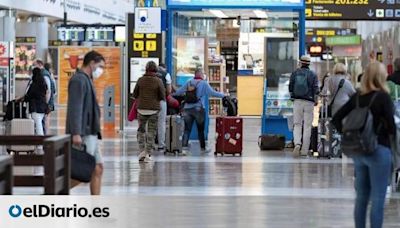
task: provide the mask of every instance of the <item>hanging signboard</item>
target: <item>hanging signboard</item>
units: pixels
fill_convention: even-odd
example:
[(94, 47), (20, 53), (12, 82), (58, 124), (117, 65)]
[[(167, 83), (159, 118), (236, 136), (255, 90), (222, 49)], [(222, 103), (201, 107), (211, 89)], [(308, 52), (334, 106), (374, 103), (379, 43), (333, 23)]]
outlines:
[(326, 45), (329, 46), (345, 46), (356, 45), (360, 45), (362, 41), (361, 36), (359, 35), (353, 35), (349, 36), (339, 36), (327, 37), (325, 41)]
[(203, 7), (212, 6), (225, 6), (236, 7), (240, 6), (244, 7), (249, 6), (303, 6), (303, 0), (228, 0), (230, 1), (222, 0), (168, 0), (168, 7), (175, 6), (177, 7), (182, 6)]
[(396, 20), (400, 19), (400, 1), (396, 0), (306, 0), (306, 19), (309, 20)]
[(358, 34), (356, 29), (351, 29), (331, 28), (308, 28), (310, 29), (306, 29), (306, 42), (309, 43), (324, 43), (326, 37), (335, 36), (339, 36), (354, 35)]

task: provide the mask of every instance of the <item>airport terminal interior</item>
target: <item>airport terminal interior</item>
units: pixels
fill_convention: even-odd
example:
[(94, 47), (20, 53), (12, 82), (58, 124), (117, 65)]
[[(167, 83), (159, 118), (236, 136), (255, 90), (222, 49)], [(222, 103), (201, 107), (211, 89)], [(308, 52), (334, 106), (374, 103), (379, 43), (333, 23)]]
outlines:
[[(377, 62), (388, 75), (399, 77), (398, 82), (388, 82), (391, 94), (395, 127), (399, 133), (400, 120), (395, 112), (400, 109), (400, 61), (400, 4), (396, 1), (360, 1), (274, 0), (101, 0), (37, 0), (0, 1), (0, 195), (24, 196), (55, 195), (91, 197), (92, 173), (87, 181), (76, 182), (69, 177), (77, 166), (75, 143), (69, 124), (77, 117), (70, 100), (78, 90), (71, 91), (71, 82), (78, 74), (87, 75), (89, 86), (94, 93), (88, 93), (99, 107), (99, 124), (101, 136), (95, 156), (87, 153), (93, 161), (93, 176), (97, 169), (99, 155), (103, 166), (99, 194), (103, 197), (134, 197), (135, 201), (125, 203), (136, 210), (129, 225), (116, 227), (330, 227), (355, 227), (356, 173), (354, 161), (346, 150), (346, 139), (334, 125), (332, 117), (327, 112), (333, 95), (339, 93), (343, 85), (329, 94), (323, 94), (324, 83), (333, 80), (339, 66), (344, 66), (343, 79), (352, 90), (361, 89), (367, 69)], [(143, 116), (160, 116), (160, 100), (156, 100), (157, 110), (145, 110), (160, 93), (154, 93), (147, 105), (139, 99), (144, 90), (142, 77), (148, 77), (150, 60), (159, 66), (151, 75), (164, 78), (151, 85), (151, 92), (158, 90), (158, 84), (173, 91), (162, 95), (166, 101), (164, 128), (165, 146), (161, 148), (160, 135), (140, 140)], [(385, 191), (383, 224), (375, 227), (400, 227), (400, 166), (396, 167), (396, 153), (400, 153), (400, 141), (391, 140), (391, 154), (393, 158)], [(310, 118), (300, 119), (300, 145), (294, 134), (299, 122), (296, 112), (299, 103), (289, 88), (299, 67), (306, 67), (315, 77), (313, 97), (302, 109), (311, 103)], [(32, 76), (41, 64), (50, 67), (48, 96), (53, 98), (54, 106), (46, 100), (46, 113), (37, 121), (38, 113), (32, 110), (32, 102), (25, 102), (35, 80)], [(201, 104), (192, 116), (202, 115), (204, 132), (199, 131), (197, 123), (188, 133), (184, 129), (187, 122), (189, 86), (192, 78), (204, 84), (215, 93), (201, 94), (204, 89), (195, 89), (196, 104)], [(93, 51), (102, 55), (104, 66), (99, 67), (97, 59), (85, 65), (86, 54)], [(141, 144), (154, 145), (149, 156), (141, 157)], [(97, 227), (112, 227), (115, 221), (109, 219)], [(184, 98), (175, 95), (179, 89), (186, 86)], [(366, 219), (368, 227), (377, 220), (368, 214)], [(149, 121), (143, 130), (151, 133), (153, 127)], [(91, 119), (90, 115), (82, 112), (78, 119)], [(204, 134), (206, 148), (202, 148), (200, 134)], [(310, 140), (304, 139), (308, 129), (311, 133)], [(366, 183), (372, 190), (377, 182)], [(97, 78), (95, 73), (101, 68), (102, 75)], [(189, 145), (185, 146), (185, 136), (189, 137)], [(132, 121), (133, 111), (139, 115)], [(40, 77), (47, 78), (41, 69)], [(304, 149), (304, 144), (310, 144), (309, 149)], [(371, 196), (374, 205), (377, 200)]]

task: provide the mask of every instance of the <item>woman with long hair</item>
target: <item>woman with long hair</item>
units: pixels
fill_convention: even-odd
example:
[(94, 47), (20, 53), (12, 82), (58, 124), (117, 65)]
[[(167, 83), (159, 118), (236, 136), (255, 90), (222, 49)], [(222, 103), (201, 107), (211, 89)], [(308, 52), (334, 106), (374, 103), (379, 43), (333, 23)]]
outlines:
[(48, 111), (48, 106), (46, 101), (46, 97), (48, 90), (45, 80), (39, 68), (34, 68), (32, 71), (33, 76), (32, 77), (32, 83), (29, 88), (24, 98), (25, 101), (29, 102), (29, 111), (35, 123), (35, 129), (36, 135), (42, 136), (44, 135), (43, 126), (43, 119), (45, 115)]
[(378, 145), (373, 154), (368, 155), (362, 153), (353, 157), (355, 172), (355, 183), (356, 197), (354, 213), (355, 227), (360, 228), (366, 227), (367, 210), (369, 202), (371, 202), (370, 222), (372, 228), (378, 228), (382, 227), (384, 215), (384, 206), (387, 188), (391, 173), (392, 156), (390, 146), (389, 136), (395, 134), (395, 126), (393, 117), (394, 113), (394, 107), (386, 84), (387, 76), (387, 72), (385, 66), (378, 62), (373, 62), (368, 65), (364, 73), (362, 78), (360, 91), (357, 93), (337, 112), (332, 121), (338, 130), (342, 131), (342, 121), (356, 106), (357, 99), (358, 99), (360, 108), (369, 106), (373, 117), (373, 126), (378, 138)]

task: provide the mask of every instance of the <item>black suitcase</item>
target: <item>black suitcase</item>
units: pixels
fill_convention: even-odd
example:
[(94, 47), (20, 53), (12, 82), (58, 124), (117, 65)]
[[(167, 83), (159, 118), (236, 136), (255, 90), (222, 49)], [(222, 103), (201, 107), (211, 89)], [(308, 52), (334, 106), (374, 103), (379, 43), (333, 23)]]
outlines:
[(284, 135), (274, 135), (270, 134), (272, 135), (263, 135), (259, 137), (259, 139), (258, 144), (261, 150), (283, 150), (285, 147), (286, 140)]
[(313, 152), (318, 152), (318, 127), (312, 127), (311, 136), (310, 144), (310, 148), (309, 149)]

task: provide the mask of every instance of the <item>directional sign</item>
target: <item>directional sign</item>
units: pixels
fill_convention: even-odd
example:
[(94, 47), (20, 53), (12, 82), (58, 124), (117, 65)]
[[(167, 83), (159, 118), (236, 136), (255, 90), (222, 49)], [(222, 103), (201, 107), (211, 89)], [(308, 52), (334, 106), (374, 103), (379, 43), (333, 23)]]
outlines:
[(400, 0), (305, 0), (306, 4), (306, 16), (307, 20), (375, 20), (400, 20)]

